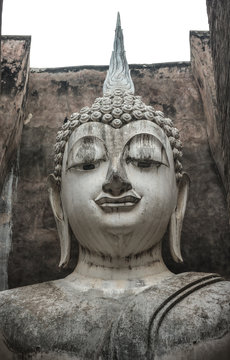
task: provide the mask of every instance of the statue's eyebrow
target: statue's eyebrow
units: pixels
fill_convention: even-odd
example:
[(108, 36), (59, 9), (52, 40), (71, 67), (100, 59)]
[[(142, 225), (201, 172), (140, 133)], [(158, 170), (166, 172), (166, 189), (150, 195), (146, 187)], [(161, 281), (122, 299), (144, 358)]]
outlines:
[(71, 150), (74, 145), (75, 147), (76, 142), (78, 142), (81, 138), (86, 137), (93, 137), (97, 138), (103, 142), (104, 144), (105, 142), (105, 131), (103, 131), (104, 129), (99, 125), (105, 125), (100, 123), (95, 122), (91, 122), (91, 123), (82, 124), (79, 128), (72, 133), (68, 141), (68, 149), (67, 153), (69, 153)]
[[(134, 138), (138, 138), (145, 137), (143, 136), (149, 137), (150, 140), (154, 140), (154, 144), (158, 146), (163, 147), (166, 152), (165, 144), (164, 146), (163, 142), (160, 139), (152, 134), (148, 133), (138, 133), (140, 134), (136, 134), (127, 140), (124, 146), (124, 149), (128, 147), (127, 146), (131, 145), (134, 141), (135, 140), (139, 140)], [(143, 141), (145, 140), (144, 138)]]
[(105, 142), (103, 138), (98, 136), (92, 135), (84, 135), (86, 136), (82, 136), (78, 138), (75, 142), (71, 144), (71, 147), (68, 146), (67, 156), (69, 156), (74, 149), (76, 145), (77, 146), (79, 143), (79, 146), (82, 145), (81, 140), (84, 139), (90, 139), (94, 140), (95, 143), (95, 140), (103, 144), (106, 151), (107, 153), (107, 150)]

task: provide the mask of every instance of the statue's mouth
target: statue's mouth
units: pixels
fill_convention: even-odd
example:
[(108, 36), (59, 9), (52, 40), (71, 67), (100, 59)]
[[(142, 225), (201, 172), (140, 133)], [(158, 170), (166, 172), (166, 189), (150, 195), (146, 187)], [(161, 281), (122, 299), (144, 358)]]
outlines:
[(109, 196), (102, 194), (101, 194), (94, 200), (97, 205), (101, 207), (104, 211), (109, 212), (124, 210), (124, 211), (131, 210), (141, 199), (141, 198), (137, 193), (132, 190), (128, 192), (127, 192), (125, 196), (113, 197), (115, 196)]

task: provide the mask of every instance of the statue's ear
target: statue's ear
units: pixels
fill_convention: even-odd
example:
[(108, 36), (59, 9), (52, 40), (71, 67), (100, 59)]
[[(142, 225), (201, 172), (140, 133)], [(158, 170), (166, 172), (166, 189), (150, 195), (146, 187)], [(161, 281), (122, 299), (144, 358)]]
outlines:
[(182, 228), (183, 220), (186, 208), (187, 201), (190, 182), (189, 176), (185, 173), (183, 173), (182, 177), (178, 185), (178, 192), (177, 205), (171, 216), (169, 227), (169, 241), (171, 254), (173, 258), (176, 262), (183, 262), (180, 245), (181, 232)]
[(64, 209), (63, 209), (61, 201), (60, 190), (56, 182), (53, 173), (48, 178), (49, 197), (52, 209), (55, 219), (59, 237), (60, 241), (61, 255), (59, 267), (66, 267), (69, 261), (70, 255), (70, 246), (71, 246), (69, 226), (68, 219)]

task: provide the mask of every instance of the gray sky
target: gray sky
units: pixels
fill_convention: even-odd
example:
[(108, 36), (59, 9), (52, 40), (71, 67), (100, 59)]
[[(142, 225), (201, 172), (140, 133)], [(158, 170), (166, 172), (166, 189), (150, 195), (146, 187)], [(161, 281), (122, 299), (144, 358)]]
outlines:
[(117, 10), (121, 15), (121, 23), (123, 30), (128, 63), (151, 63), (190, 60), (189, 35), (189, 30), (208, 30), (208, 23), (206, 9), (206, 0), (79, 0), (3, 0), (3, 18), (2, 31), (3, 35), (32, 35), (31, 58), (31, 67), (49, 67), (87, 65), (102, 65), (109, 64), (112, 49)]

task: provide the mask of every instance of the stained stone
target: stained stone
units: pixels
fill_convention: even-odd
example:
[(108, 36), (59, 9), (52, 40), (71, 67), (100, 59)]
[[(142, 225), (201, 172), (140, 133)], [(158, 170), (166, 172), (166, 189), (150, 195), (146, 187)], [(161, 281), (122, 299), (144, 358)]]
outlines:
[[(60, 240), (61, 252), (60, 266), (66, 266), (69, 262), (71, 246), (71, 233), (77, 239), (79, 247), (79, 258), (75, 269), (67, 278), (0, 292), (0, 358), (9, 359), (114, 359), (160, 359), (228, 359), (230, 351), (230, 283), (213, 273), (186, 272), (176, 275), (169, 270), (162, 259), (162, 239), (168, 228), (171, 257), (178, 263), (183, 261), (180, 246), (180, 241), (190, 182), (188, 175), (183, 171), (180, 135), (170, 119), (161, 112), (156, 112), (151, 120), (142, 115), (149, 110), (139, 97), (135, 99), (133, 85), (129, 72), (124, 50), (119, 14), (113, 52), (104, 87), (104, 96), (96, 101), (103, 107), (103, 97), (112, 99), (117, 104), (125, 100), (132, 105), (137, 99), (139, 108), (132, 111), (131, 119), (128, 123), (117, 117), (107, 123), (101, 122), (99, 117), (93, 121), (90, 117), (91, 108), (85, 105), (80, 112), (80, 122), (73, 116), (65, 121), (57, 137), (54, 173), (49, 176), (49, 196)], [(112, 116), (112, 106), (106, 114)], [(77, 126), (71, 127), (72, 121), (77, 121)]]

